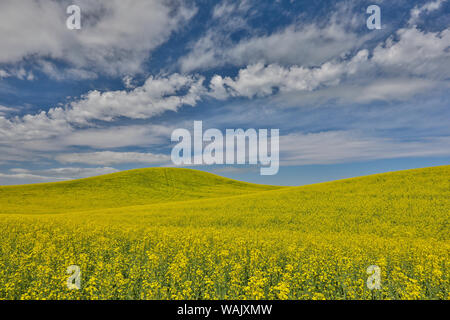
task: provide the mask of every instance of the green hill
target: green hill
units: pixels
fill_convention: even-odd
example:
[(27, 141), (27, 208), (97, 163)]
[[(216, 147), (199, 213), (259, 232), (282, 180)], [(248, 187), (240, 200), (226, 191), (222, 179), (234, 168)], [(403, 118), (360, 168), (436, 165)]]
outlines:
[(150, 204), (165, 202), (180, 201), (207, 198), (214, 198), (245, 194), (276, 189), (280, 187), (260, 185), (242, 182), (195, 170), (178, 168), (148, 168), (132, 170), (89, 178), (62, 182), (15, 186), (0, 186), (0, 214), (37, 213), (60, 213), (67, 212)]
[[(274, 187), (244, 183), (193, 170), (160, 168), (135, 170), (81, 180), (37, 185), (0, 187), (0, 299), (440, 299), (447, 300), (450, 296), (449, 258), (450, 246), (450, 165), (388, 173), (298, 187)], [(67, 267), (76, 264), (82, 271), (82, 290), (67, 290)], [(380, 267), (381, 289), (371, 291), (367, 286), (367, 268), (372, 265)]]
[(288, 187), (260, 192), (229, 196), (221, 199), (206, 197), (193, 201), (161, 202), (150, 205), (141, 205), (95, 210), (89, 211), (90, 215), (104, 216), (106, 212), (111, 219), (119, 219), (127, 216), (139, 219), (143, 224), (162, 225), (176, 225), (188, 228), (203, 227), (230, 227), (243, 226), (268, 230), (293, 230), (311, 233), (320, 232), (324, 234), (337, 233), (354, 235), (358, 234), (375, 235), (386, 237), (397, 236), (419, 238), (431, 238), (448, 239), (450, 234), (450, 166), (437, 167), (391, 172), (297, 187)]

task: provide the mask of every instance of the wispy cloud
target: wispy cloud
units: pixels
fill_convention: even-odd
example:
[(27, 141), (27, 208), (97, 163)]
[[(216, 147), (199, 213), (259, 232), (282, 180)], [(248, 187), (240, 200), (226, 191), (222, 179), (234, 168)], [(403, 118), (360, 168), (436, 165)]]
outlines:
[(57, 181), (62, 181), (82, 178), (113, 173), (118, 171), (117, 169), (109, 167), (87, 168), (78, 168), (69, 167), (65, 168), (40, 169), (32, 170), (21, 168), (14, 168), (9, 170), (9, 173), (0, 173), (0, 185), (10, 185), (34, 183), (52, 182)]
[(105, 165), (129, 163), (161, 164), (170, 162), (170, 158), (168, 155), (160, 154), (145, 153), (131, 152), (119, 152), (103, 151), (101, 152), (83, 153), (79, 153), (61, 154), (56, 156), (56, 160), (62, 163), (80, 163), (94, 165)]
[(344, 131), (331, 131), (327, 132), (313, 133), (306, 134), (296, 133), (280, 137), (280, 143), (281, 161), (283, 165), (331, 164), (382, 159), (435, 156), (450, 156), (450, 136), (401, 141), (390, 138), (375, 137), (367, 136), (360, 132)]
[(420, 6), (416, 5), (410, 12), (410, 19), (408, 23), (411, 25), (417, 23), (420, 18), (421, 14), (427, 14), (433, 11), (435, 11), (439, 9), (443, 3), (447, 1), (448, 0), (437, 0), (435, 1), (431, 1), (424, 4)]
[(309, 67), (322, 64), (335, 57), (340, 56), (358, 47), (373, 37), (373, 34), (359, 35), (354, 28), (355, 18), (349, 7), (343, 4), (330, 8), (330, 14), (322, 18), (328, 23), (314, 22), (307, 23), (295, 22), (281, 29), (268, 34), (254, 35), (236, 42), (231, 39), (230, 27), (233, 31), (241, 29), (246, 29), (247, 25), (243, 20), (242, 15), (252, 8), (248, 3), (243, 8), (234, 4), (223, 3), (216, 6), (212, 16), (218, 20), (204, 35), (193, 44), (190, 52), (179, 61), (182, 70), (186, 72), (197, 70), (202, 70), (225, 65), (243, 66), (258, 63), (270, 64), (275, 63), (283, 65), (298, 65)]

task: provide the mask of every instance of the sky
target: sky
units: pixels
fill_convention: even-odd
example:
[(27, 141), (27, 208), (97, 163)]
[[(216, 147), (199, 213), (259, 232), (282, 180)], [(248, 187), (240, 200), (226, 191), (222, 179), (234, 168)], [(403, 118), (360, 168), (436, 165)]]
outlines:
[[(0, 5), (0, 185), (36, 183), (82, 178), (136, 168), (173, 166), (170, 156), (174, 144), (170, 136), (177, 127), (192, 130), (194, 121), (202, 121), (204, 129), (280, 129), (280, 167), (277, 175), (261, 176), (258, 165), (198, 165), (189, 167), (248, 182), (283, 185), (302, 185), (390, 171), (450, 164), (450, 0), (418, 1), (310, 1), (284, 0), (274, 1), (252, 0), (239, 1), (87, 0), (1, 0)], [(78, 5), (81, 10), (81, 30), (70, 30), (66, 25), (68, 5)], [(381, 29), (368, 29), (366, 22), (370, 15), (366, 11), (371, 4), (381, 8)]]

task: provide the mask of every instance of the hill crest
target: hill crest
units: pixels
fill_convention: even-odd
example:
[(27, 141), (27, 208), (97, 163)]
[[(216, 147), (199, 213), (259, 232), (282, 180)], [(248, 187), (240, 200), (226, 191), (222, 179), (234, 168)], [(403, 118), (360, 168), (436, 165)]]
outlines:
[(254, 184), (230, 179), (202, 171), (182, 168), (143, 168), (124, 171), (100, 176), (60, 182), (0, 187), (0, 213), (54, 213), (62, 211), (66, 212), (119, 207), (137, 205), (147, 205), (156, 203), (202, 199), (207, 198), (217, 198), (258, 192), (283, 188), (281, 187)]

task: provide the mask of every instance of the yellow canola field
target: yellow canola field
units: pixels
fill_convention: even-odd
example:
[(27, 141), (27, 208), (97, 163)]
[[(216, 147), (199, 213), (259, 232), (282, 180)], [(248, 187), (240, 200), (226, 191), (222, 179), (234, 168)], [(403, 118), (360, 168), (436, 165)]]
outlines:
[[(449, 270), (450, 165), (382, 174), (300, 187), (271, 187), (244, 183), (189, 169), (142, 169), (75, 181), (27, 186), (0, 187), (0, 299), (449, 299), (450, 285)], [(68, 290), (66, 268), (75, 264), (81, 268), (81, 290)], [(381, 271), (381, 289), (369, 290), (366, 284), (369, 275), (365, 272), (370, 265), (378, 265)]]

